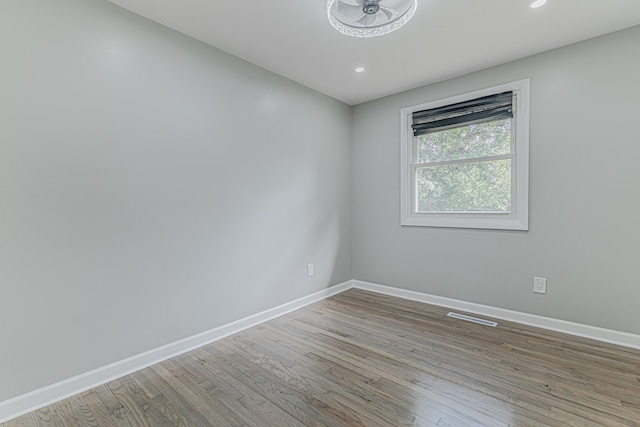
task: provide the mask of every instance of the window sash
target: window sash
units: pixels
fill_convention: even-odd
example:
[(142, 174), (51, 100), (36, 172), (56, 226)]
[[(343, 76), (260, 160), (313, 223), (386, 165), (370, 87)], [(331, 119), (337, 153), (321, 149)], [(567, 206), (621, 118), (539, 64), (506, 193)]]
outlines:
[[(479, 215), (496, 215), (510, 218), (516, 216), (515, 207), (516, 175), (513, 170), (516, 165), (516, 153), (512, 152), (507, 154), (502, 155), (468, 159), (463, 159), (439, 162), (412, 164), (410, 171), (412, 179), (412, 212), (415, 214), (423, 214), (448, 216), (454, 214), (459, 214), (472, 216)], [(510, 212), (466, 211), (423, 211), (419, 210), (418, 170), (434, 167), (461, 164), (484, 163), (492, 162), (502, 160), (511, 160), (510, 201)]]
[[(474, 157), (433, 162), (426, 162), (418, 163), (418, 136), (413, 136), (412, 141), (412, 161), (410, 167), (412, 186), (412, 198), (411, 209), (414, 214), (445, 215), (457, 214), (466, 215), (496, 215), (504, 217), (515, 217), (516, 175), (514, 169), (517, 163), (516, 144), (515, 138), (516, 134), (516, 124), (512, 114), (512, 121), (510, 129), (510, 152), (500, 155)], [(489, 162), (503, 160), (511, 160), (510, 204), (510, 212), (490, 212), (468, 211), (421, 211), (418, 206), (419, 190), (417, 182), (418, 173), (418, 169), (441, 166), (463, 164)], [(435, 128), (432, 132), (446, 131), (452, 128), (468, 126), (479, 122), (465, 123), (458, 124), (444, 128)], [(483, 122), (487, 122), (507, 119), (505, 118), (492, 118)], [(509, 99), (514, 100), (516, 95), (511, 92), (506, 92), (511, 94)], [(515, 104), (511, 111), (515, 111)], [(478, 99), (491, 98), (489, 97), (484, 97)]]

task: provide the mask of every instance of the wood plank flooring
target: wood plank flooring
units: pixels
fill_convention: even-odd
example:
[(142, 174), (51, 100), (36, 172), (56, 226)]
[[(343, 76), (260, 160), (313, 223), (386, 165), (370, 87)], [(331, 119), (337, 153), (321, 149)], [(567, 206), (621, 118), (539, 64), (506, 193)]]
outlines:
[(0, 425), (4, 427), (49, 426), (362, 426), (610, 426), (640, 426), (640, 352), (629, 349), (501, 321), (496, 329), (446, 317), (446, 309), (358, 290), (351, 290), (245, 331)]

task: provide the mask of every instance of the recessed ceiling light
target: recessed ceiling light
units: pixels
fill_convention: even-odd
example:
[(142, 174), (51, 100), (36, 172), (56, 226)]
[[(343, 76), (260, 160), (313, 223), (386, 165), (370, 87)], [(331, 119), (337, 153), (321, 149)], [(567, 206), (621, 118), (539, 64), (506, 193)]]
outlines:
[(365, 68), (363, 67), (356, 67), (354, 71), (358, 73), (361, 73), (365, 71)]
[(531, 4), (531, 8), (537, 8), (543, 6), (546, 2), (548, 0), (536, 0), (532, 3)]

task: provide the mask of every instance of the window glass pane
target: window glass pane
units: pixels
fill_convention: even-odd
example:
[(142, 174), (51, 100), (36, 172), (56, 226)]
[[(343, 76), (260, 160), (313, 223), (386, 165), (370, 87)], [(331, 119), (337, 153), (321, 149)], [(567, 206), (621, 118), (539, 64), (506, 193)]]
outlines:
[(416, 174), (418, 195), (417, 212), (477, 212), (509, 213), (511, 208), (511, 159), (489, 161), (447, 165), (418, 168)]
[(511, 119), (506, 119), (485, 123), (471, 124), (451, 129), (431, 133), (417, 137), (417, 163), (423, 163), (475, 158), (488, 156), (508, 154), (511, 149)]

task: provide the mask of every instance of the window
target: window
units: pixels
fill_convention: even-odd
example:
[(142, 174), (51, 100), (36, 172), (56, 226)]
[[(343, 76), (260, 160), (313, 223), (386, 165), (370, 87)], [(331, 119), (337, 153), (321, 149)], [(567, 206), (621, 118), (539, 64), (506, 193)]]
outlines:
[(529, 79), (476, 92), (401, 109), (401, 174), (401, 225), (416, 226), (528, 230), (528, 147)]

